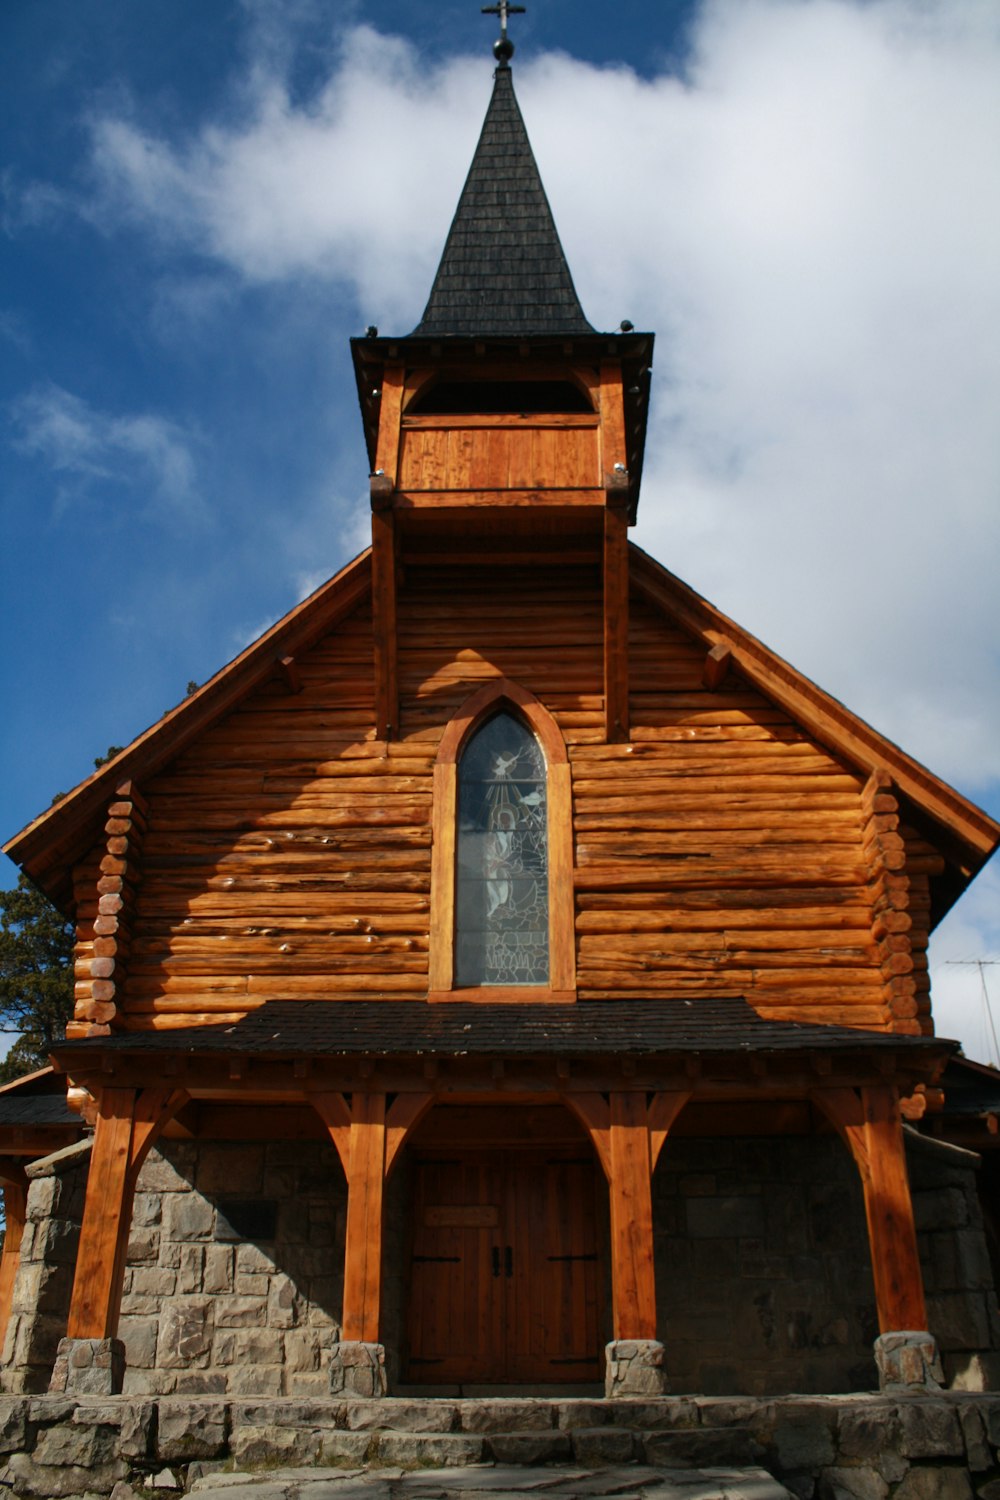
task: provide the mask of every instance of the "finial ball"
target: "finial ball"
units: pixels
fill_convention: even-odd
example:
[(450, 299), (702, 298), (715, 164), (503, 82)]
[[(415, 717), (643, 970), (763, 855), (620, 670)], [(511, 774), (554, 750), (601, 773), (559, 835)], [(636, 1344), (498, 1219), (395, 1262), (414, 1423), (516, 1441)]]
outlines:
[(501, 66), (507, 66), (515, 51), (514, 45), (506, 35), (503, 35), (493, 43), (493, 53)]

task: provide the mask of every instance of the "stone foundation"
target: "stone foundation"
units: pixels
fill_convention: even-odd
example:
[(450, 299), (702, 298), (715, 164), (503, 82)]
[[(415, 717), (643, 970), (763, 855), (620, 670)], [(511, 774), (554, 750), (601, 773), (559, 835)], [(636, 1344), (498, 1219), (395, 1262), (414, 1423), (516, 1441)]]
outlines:
[(49, 1387), (50, 1392), (72, 1395), (118, 1395), (122, 1391), (125, 1368), (125, 1348), (119, 1339), (64, 1338), (60, 1341)]
[(330, 1356), (329, 1381), (331, 1395), (368, 1399), (377, 1399), (387, 1396), (386, 1353), (383, 1344), (355, 1341), (341, 1341), (333, 1345)]
[[(293, 1469), (297, 1486), (309, 1481), (301, 1469), (327, 1465), (332, 1481), (347, 1467), (406, 1469), (503, 1465), (571, 1464), (587, 1493), (604, 1493), (585, 1471), (633, 1463), (661, 1468), (696, 1487), (690, 1492), (719, 1494), (718, 1471), (764, 1469), (801, 1500), (970, 1500), (974, 1492), (988, 1500), (1000, 1492), (1000, 1397), (967, 1393), (893, 1398), (885, 1396), (789, 1397), (781, 1399), (637, 1398), (618, 1400), (318, 1400), (252, 1398), (0, 1397), (0, 1482), (26, 1500), (84, 1495), (107, 1497), (119, 1482), (121, 1500), (156, 1489), (187, 1490), (219, 1471)], [(539, 1475), (525, 1476), (524, 1489), (538, 1489)], [(449, 1486), (437, 1475), (435, 1493), (468, 1486)], [(634, 1488), (619, 1474), (614, 1492)], [(543, 1487), (556, 1482), (559, 1472), (549, 1469)], [(717, 1471), (699, 1482), (696, 1467)], [(510, 1492), (523, 1489), (512, 1477)]]
[(876, 1340), (874, 1350), (879, 1376), (880, 1389), (885, 1392), (912, 1391), (939, 1391), (943, 1380), (943, 1372), (935, 1341), (927, 1331), (900, 1331), (883, 1334)]
[(608, 1399), (632, 1396), (658, 1396), (666, 1394), (669, 1389), (665, 1364), (665, 1352), (662, 1344), (654, 1340), (616, 1340), (606, 1346), (605, 1394)]

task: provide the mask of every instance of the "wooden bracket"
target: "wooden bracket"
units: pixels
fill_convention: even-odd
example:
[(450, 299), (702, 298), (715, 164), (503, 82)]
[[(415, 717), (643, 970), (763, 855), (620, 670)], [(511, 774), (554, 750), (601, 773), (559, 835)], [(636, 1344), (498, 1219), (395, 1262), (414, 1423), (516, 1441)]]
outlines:
[(433, 1105), (435, 1098), (434, 1093), (400, 1093), (395, 1099), (386, 1116), (386, 1142), (384, 1172), (387, 1179), (408, 1136), (424, 1117)]
[(277, 673), (289, 694), (296, 695), (302, 692), (303, 683), (295, 656), (290, 655), (280, 658), (277, 662)]
[(648, 1107), (648, 1116), (650, 1135), (650, 1148), (651, 1170), (655, 1170), (658, 1159), (669, 1133), (676, 1119), (691, 1098), (691, 1091), (681, 1091), (655, 1093)]
[(568, 1091), (561, 1096), (564, 1104), (576, 1117), (585, 1128), (594, 1146), (606, 1178), (611, 1178), (610, 1129), (610, 1110), (608, 1101), (601, 1093)]
[(371, 507), (373, 511), (383, 511), (392, 508), (395, 491), (393, 480), (386, 474), (375, 473), (370, 476), (370, 491)]
[(708, 650), (703, 667), (702, 674), (703, 685), (710, 690), (718, 690), (731, 670), (733, 660), (732, 648), (727, 642), (720, 642)]

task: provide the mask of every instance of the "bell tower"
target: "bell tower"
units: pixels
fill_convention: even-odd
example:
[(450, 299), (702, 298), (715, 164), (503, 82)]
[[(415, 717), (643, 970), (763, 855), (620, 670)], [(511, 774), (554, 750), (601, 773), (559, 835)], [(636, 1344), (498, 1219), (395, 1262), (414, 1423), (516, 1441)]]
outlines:
[(598, 333), (583, 315), (513, 89), (507, 15), (520, 9), (504, 2), (488, 9), (502, 20), (492, 98), (423, 317), (411, 334), (386, 338), (373, 329), (351, 343), (370, 460), (377, 738), (391, 741), (398, 731), (397, 594), (402, 570), (441, 566), (539, 568), (571, 561), (600, 569), (603, 604), (603, 721), (608, 741), (628, 739), (628, 528), (635, 520), (646, 430), (653, 338), (624, 323), (616, 334)]

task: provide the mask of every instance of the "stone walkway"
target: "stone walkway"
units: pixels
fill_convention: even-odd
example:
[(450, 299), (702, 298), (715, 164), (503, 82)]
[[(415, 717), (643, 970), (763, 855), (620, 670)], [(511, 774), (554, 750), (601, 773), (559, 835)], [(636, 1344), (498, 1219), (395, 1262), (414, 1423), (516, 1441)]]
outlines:
[[(559, 1465), (536, 1469), (506, 1465), (482, 1465), (456, 1470), (345, 1469), (293, 1468), (257, 1473), (206, 1473), (195, 1479), (189, 1490), (201, 1500), (502, 1500), (622, 1500), (792, 1500), (787, 1489), (761, 1468), (733, 1469), (666, 1469), (633, 1464), (596, 1469)], [(123, 1485), (111, 1500), (127, 1500)]]

